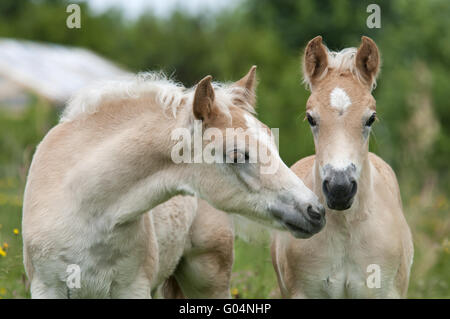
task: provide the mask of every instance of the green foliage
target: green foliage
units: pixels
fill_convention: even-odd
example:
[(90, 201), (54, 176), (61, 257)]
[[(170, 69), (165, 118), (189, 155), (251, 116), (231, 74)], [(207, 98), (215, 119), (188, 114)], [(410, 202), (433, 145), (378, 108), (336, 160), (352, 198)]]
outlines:
[[(392, 165), (399, 178), (407, 218), (415, 237), (416, 253), (410, 292), (410, 297), (450, 297), (450, 260), (448, 196), (450, 192), (448, 161), (450, 157), (450, 114), (448, 107), (450, 56), (450, 2), (446, 0), (424, 1), (417, 0), (377, 1), (381, 8), (381, 29), (368, 29), (366, 6), (375, 1), (327, 0), (246, 0), (234, 9), (212, 14), (203, 13), (195, 16), (177, 11), (165, 19), (146, 12), (136, 20), (129, 21), (116, 9), (95, 15), (82, 1), (82, 29), (69, 29), (65, 27), (67, 1), (49, 0), (1, 0), (0, 5), (0, 37), (12, 37), (86, 47), (133, 71), (162, 70), (186, 85), (193, 85), (207, 74), (212, 74), (217, 81), (233, 81), (244, 75), (253, 64), (258, 65), (258, 111), (260, 119), (272, 127), (280, 127), (280, 153), (288, 165), (315, 151), (308, 124), (304, 122), (305, 104), (309, 94), (301, 84), (300, 56), (306, 43), (316, 35), (322, 35), (329, 48), (335, 50), (358, 45), (361, 35), (368, 35), (376, 41), (382, 54), (383, 66), (375, 93), (380, 121), (375, 124), (370, 148)], [(10, 245), (7, 257), (0, 256), (0, 297), (27, 297), (22, 275), (20, 239), (12, 234), (12, 229), (20, 227), (20, 205), (27, 169), (36, 145), (57, 119), (57, 113), (44, 102), (36, 100), (21, 114), (0, 113), (0, 245), (5, 241)], [(256, 250), (243, 243), (237, 243), (235, 272), (248, 279), (233, 279), (241, 297), (261, 297), (274, 296), (275, 278), (271, 272), (267, 247)], [(265, 260), (255, 267), (252, 260)], [(8, 290), (3, 296), (1, 287)]]
[[(14, 113), (6, 112), (0, 108), (0, 251), (0, 298), (20, 298), (29, 297), (29, 289), (23, 266), (22, 255), (21, 226), (21, 218), (23, 195), (27, 172), (34, 152), (37, 145), (52, 126), (57, 123), (57, 113), (54, 108), (44, 101), (34, 99), (23, 113)], [(13, 231), (17, 229), (17, 235)]]

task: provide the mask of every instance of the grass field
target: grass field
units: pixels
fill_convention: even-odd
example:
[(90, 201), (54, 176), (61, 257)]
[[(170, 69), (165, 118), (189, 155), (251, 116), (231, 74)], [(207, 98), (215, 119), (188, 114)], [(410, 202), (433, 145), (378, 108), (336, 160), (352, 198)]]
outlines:
[[(45, 134), (56, 122), (57, 114), (44, 103), (35, 100), (32, 107), (20, 114), (0, 113), (0, 275), (0, 298), (30, 298), (29, 289), (22, 262), (21, 220), (22, 198), (26, 177), (26, 173), (35, 147)], [(439, 189), (433, 177), (418, 190), (412, 188), (414, 176), (412, 171), (408, 178), (404, 178), (400, 181), (406, 217), (413, 233), (415, 248), (415, 254), (408, 296), (412, 298), (450, 298), (450, 221), (448, 195)], [(253, 245), (237, 240), (235, 247), (235, 261), (232, 280), (232, 295), (236, 298), (276, 298), (280, 297), (267, 243), (260, 245)]]

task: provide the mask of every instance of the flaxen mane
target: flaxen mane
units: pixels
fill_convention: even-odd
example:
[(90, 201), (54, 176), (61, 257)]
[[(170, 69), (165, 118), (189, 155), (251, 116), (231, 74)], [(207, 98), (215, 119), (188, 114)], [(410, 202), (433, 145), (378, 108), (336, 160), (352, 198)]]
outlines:
[[(348, 71), (354, 75), (359, 81), (362, 81), (362, 78), (358, 71), (356, 67), (355, 60), (357, 48), (351, 47), (350, 48), (346, 48), (340, 51), (330, 51), (327, 47), (328, 59), (328, 66), (321, 76), (322, 80), (327, 74), (329, 69), (343, 72)], [(310, 91), (311, 88), (311, 81), (304, 72), (304, 77), (303, 82)], [(372, 90), (376, 88), (376, 77), (374, 77), (372, 82), (370, 86)]]
[[(160, 104), (164, 111), (170, 110), (175, 119), (178, 107), (183, 104), (192, 106), (195, 87), (188, 89), (181, 84), (170, 79), (161, 72), (146, 72), (116, 80), (101, 82), (95, 84), (82, 90), (71, 99), (62, 114), (59, 122), (68, 122), (73, 120), (82, 114), (91, 114), (96, 113), (104, 102), (115, 99), (137, 99), (143, 94), (154, 93), (156, 99)], [(251, 113), (255, 113), (254, 107), (248, 103), (236, 103), (236, 101), (243, 101), (242, 96), (248, 93), (242, 88), (231, 84), (213, 83), (215, 91), (215, 101), (225, 114), (229, 115), (229, 105), (236, 105)]]

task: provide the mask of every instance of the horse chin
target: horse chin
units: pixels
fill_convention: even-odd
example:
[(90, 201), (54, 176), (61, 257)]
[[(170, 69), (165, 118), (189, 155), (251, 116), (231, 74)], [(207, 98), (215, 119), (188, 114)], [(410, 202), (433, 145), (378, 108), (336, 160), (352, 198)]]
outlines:
[(290, 234), (296, 238), (301, 239), (306, 239), (312, 237), (315, 233), (310, 232), (302, 228), (296, 227), (298, 226), (293, 226), (289, 224), (285, 223), (283, 223), (283, 227), (284, 226), (286, 230), (288, 230)]
[(271, 227), (280, 230), (289, 232), (293, 237), (301, 239), (306, 239), (311, 237), (319, 231), (310, 230), (299, 225), (290, 223), (283, 220), (277, 217), (275, 217), (275, 221), (271, 223)]
[(327, 205), (329, 209), (337, 211), (345, 211), (349, 210), (352, 206), (353, 202), (353, 198), (348, 201), (344, 202), (340, 202), (327, 199)]

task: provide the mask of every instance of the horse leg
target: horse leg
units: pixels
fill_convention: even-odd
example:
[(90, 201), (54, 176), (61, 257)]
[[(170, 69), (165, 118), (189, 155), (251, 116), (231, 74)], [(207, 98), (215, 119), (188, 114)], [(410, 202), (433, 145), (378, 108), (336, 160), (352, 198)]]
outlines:
[(234, 258), (234, 236), (231, 223), (229, 218), (224, 212), (218, 211), (200, 199), (199, 203), (197, 215), (192, 225), (190, 233), (191, 247), (186, 251), (176, 269), (174, 275), (179, 286), (186, 297), (191, 298), (230, 298), (230, 286), (231, 274)]
[(111, 298), (116, 299), (151, 299), (151, 284), (144, 270), (141, 268), (137, 275), (131, 283), (127, 284), (121, 284), (117, 283), (111, 287)]
[(230, 282), (231, 276), (232, 260), (224, 260), (220, 253), (212, 251), (189, 256), (183, 259), (175, 273), (176, 280), (180, 288), (177, 297), (183, 296), (181, 293), (181, 289), (188, 298), (231, 298), (230, 291)]
[(59, 285), (55, 286), (48, 286), (35, 275), (31, 281), (30, 291), (31, 291), (31, 299), (65, 299), (69, 298), (68, 294), (68, 290), (67, 286), (63, 282)]
[(161, 291), (163, 298), (168, 299), (184, 299), (186, 298), (177, 281), (175, 277), (176, 276), (170, 276), (163, 284)]

